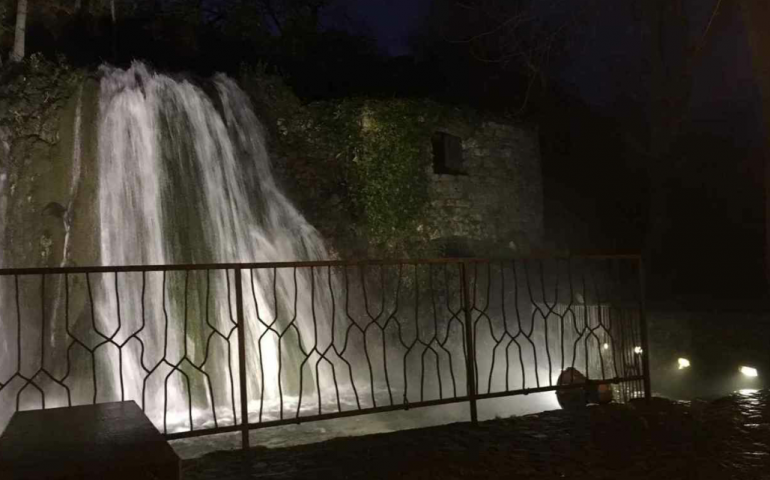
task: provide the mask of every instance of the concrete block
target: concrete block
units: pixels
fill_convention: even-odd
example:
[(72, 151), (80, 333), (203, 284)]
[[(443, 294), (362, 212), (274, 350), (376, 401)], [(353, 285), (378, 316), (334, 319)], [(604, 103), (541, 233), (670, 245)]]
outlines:
[(14, 414), (0, 440), (0, 476), (3, 480), (40, 479), (68, 480), (73, 479), (180, 479), (180, 459), (134, 401), (71, 407), (19, 412)]

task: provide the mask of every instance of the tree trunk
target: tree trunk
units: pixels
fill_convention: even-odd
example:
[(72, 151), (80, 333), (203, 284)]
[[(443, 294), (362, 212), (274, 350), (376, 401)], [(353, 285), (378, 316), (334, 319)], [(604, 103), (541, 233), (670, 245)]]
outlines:
[(765, 257), (766, 279), (770, 285), (770, 169), (768, 165), (770, 158), (770, 29), (767, 28), (770, 21), (770, 3), (765, 0), (742, 0), (742, 6), (743, 16), (746, 27), (752, 58), (755, 81), (761, 97), (761, 103), (764, 133), (765, 155), (765, 183)]
[[(675, 201), (673, 197), (680, 188), (682, 171), (688, 167), (672, 153), (688, 115), (690, 100), (694, 89), (696, 65), (711, 37), (716, 35), (724, 29), (726, 15), (719, 15), (723, 2), (712, 0), (709, 4), (713, 6), (707, 26), (692, 25), (690, 12), (683, 1), (673, 2), (669, 0), (652, 0), (643, 2), (642, 19), (645, 23), (647, 54), (650, 64), (650, 72), (647, 84), (650, 94), (647, 107), (648, 137), (648, 192), (647, 219), (644, 237), (644, 254), (649, 264), (650, 296), (668, 294), (674, 287), (670, 282), (675, 280), (669, 274), (672, 255), (679, 255), (669, 247), (675, 219), (671, 208)], [(692, 36), (700, 37), (693, 44)]]
[(671, 278), (666, 273), (665, 264), (667, 237), (672, 226), (670, 203), (676, 179), (671, 151), (681, 129), (682, 120), (686, 114), (692, 87), (692, 77), (689, 58), (686, 53), (688, 45), (686, 34), (678, 30), (686, 30), (686, 25), (673, 25), (678, 16), (673, 7), (674, 3), (667, 0), (644, 1), (641, 18), (646, 34), (643, 40), (646, 48), (645, 57), (649, 62), (649, 79), (645, 84), (649, 88), (646, 112), (648, 128), (646, 141), (647, 185), (648, 190), (647, 219), (644, 233), (643, 252), (649, 271), (650, 294), (655, 297), (662, 292), (669, 291)]
[(110, 0), (110, 8), (112, 24), (112, 56), (114, 61), (117, 61), (117, 30), (116, 19), (115, 0)]
[(11, 56), (11, 60), (15, 62), (20, 62), (25, 57), (25, 37), (26, 29), (27, 7), (27, 0), (18, 0), (17, 7), (17, 13), (15, 29), (14, 46)]

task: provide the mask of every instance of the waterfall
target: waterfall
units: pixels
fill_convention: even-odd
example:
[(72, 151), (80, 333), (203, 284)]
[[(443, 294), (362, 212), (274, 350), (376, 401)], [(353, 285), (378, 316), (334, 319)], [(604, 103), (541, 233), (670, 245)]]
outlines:
[[(272, 173), (263, 130), (244, 92), (225, 75), (215, 76), (211, 96), (189, 81), (155, 73), (139, 62), (125, 70), (103, 67), (100, 89), (98, 131), (98, 216), (101, 227), (100, 264), (109, 266), (320, 260), (328, 257), (321, 237), (281, 192)], [(190, 311), (211, 316), (211, 324), (224, 332), (234, 307), (222, 300), (209, 313), (203, 293), (214, 278), (221, 298), (224, 272), (212, 272), (210, 279), (199, 273), (193, 277), (178, 274), (120, 274), (118, 289), (113, 275), (105, 275), (95, 287), (99, 330), (119, 343), (144, 327), (141, 338), (149, 351), (166, 352), (166, 361), (148, 391), (162, 393), (167, 380), (168, 399), (158, 394), (145, 398), (150, 416), (160, 424), (167, 404), (179, 407), (175, 419), (185, 421), (188, 402), (183, 375), (169, 375), (186, 353), (188, 359), (200, 360), (208, 347), (201, 327), (181, 328), (180, 321)], [(263, 305), (296, 315), (302, 345), (329, 345), (328, 328), (313, 329), (311, 308), (322, 323), (329, 322), (330, 308), (327, 300), (310, 301), (311, 276), (298, 270), (295, 283), (293, 271), (277, 271), (273, 280), (273, 272), (255, 272), (253, 293), (250, 272), (244, 271), (243, 290), (259, 303), (261, 318), (272, 319), (277, 312), (264, 310)], [(259, 353), (265, 366), (263, 375), (251, 374), (248, 378), (249, 401), (275, 404), (281, 395), (290, 395), (298, 380), (278, 376), (278, 344), (273, 334), (260, 338), (266, 327), (258, 321), (254, 302), (246, 302), (244, 313), (248, 327), (247, 371), (260, 372)], [(138, 341), (119, 358), (115, 349), (110, 353), (111, 377), (101, 379), (104, 398), (132, 398), (141, 404), (144, 373)], [(237, 378), (237, 350), (213, 349), (206, 369), (212, 379), (204, 385), (206, 395), (192, 400), (197, 412), (212, 411), (212, 400), (226, 407), (241, 394), (223, 370), (230, 363)], [(164, 293), (173, 282), (183, 282), (191, 298), (169, 298)], [(164, 318), (172, 319), (174, 328), (164, 328)]]
[[(19, 369), (29, 376), (45, 363), (33, 386), (19, 375), (0, 395), (0, 428), (20, 400), (21, 409), (40, 408), (43, 390), (48, 407), (134, 399), (159, 429), (172, 433), (241, 423), (241, 396), (245, 394), (251, 422), (433, 400), (461, 396), (466, 392), (461, 282), (464, 269), (431, 264), (348, 268), (277, 268), (242, 270), (243, 315), (246, 335), (244, 347), (237, 343), (234, 271), (212, 270), (53, 274), (25, 278), (19, 303), (11, 302), (15, 277), (0, 280), (0, 327), (0, 362), (1, 381)], [(88, 84), (76, 94), (70, 171), (54, 179), (64, 208), (62, 265), (163, 265), (326, 260), (329, 256), (320, 236), (283, 193), (273, 173), (264, 132), (247, 95), (225, 74), (202, 82), (158, 73), (138, 62), (127, 69), (101, 67), (97, 110), (94, 115)], [(570, 305), (550, 306), (543, 284), (540, 296), (523, 290), (531, 279), (512, 265), (474, 269), (473, 294), (486, 291), (486, 303), (476, 308), (477, 382), (494, 394), (508, 388), (533, 388), (551, 384), (571, 358), (601, 368), (603, 359), (587, 356), (588, 342), (605, 341), (596, 325), (594, 339), (586, 340), (571, 317), (564, 320)], [(12, 175), (0, 164), (0, 239), (13, 204)], [(246, 393), (239, 386), (240, 348), (245, 348)], [(584, 313), (583, 325), (588, 325), (597, 315)]]

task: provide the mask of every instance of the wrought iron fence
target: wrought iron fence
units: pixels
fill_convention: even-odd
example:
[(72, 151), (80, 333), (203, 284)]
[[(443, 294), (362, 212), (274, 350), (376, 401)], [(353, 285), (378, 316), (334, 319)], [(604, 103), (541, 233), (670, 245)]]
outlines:
[[(300, 422), (468, 401), (472, 421), (477, 421), (476, 403), (484, 399), (609, 384), (620, 401), (649, 394), (641, 260), (635, 256), (577, 258), (451, 259), (392, 262), (315, 262), (0, 270), (0, 426), (17, 410), (134, 399), (169, 439), (241, 430), (245, 447), (250, 429)], [(571, 368), (581, 371), (586, 382), (559, 385), (558, 375)]]

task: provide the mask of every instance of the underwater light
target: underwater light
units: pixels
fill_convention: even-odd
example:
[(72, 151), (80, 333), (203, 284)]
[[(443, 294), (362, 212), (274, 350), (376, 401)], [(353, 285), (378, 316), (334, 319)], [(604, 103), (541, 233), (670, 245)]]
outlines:
[(634, 348), (634, 353), (637, 354), (642, 354), (643, 352), (643, 351), (642, 347), (638, 346), (637, 346), (635, 347)]
[(689, 360), (685, 358), (679, 358), (678, 361), (678, 369), (683, 369), (688, 368), (692, 365), (691, 364)]
[(758, 372), (756, 368), (745, 366), (741, 366), (739, 370), (744, 376), (751, 377), (756, 377), (758, 376)]

